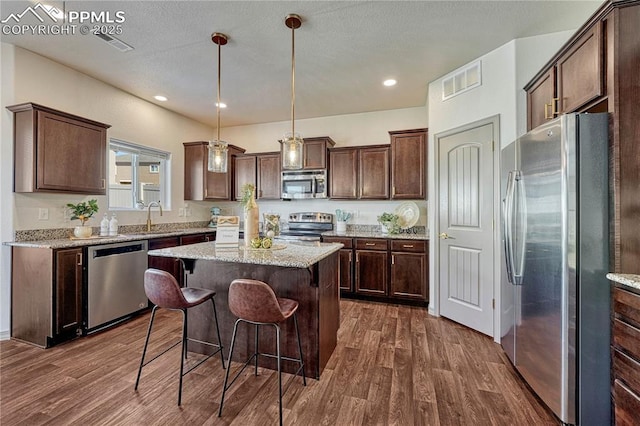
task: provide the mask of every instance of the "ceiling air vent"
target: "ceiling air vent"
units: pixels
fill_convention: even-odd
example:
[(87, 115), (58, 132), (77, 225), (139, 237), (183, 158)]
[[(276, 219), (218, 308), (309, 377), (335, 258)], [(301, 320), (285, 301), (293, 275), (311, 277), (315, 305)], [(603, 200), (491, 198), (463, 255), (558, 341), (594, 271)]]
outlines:
[(445, 77), (442, 82), (442, 101), (446, 100), (466, 91), (470, 90), (481, 85), (481, 61), (478, 61), (467, 66), (455, 71), (451, 74)]
[(99, 32), (95, 34), (95, 35), (102, 40), (106, 42), (113, 47), (122, 52), (130, 51), (134, 49), (133, 47), (122, 41), (112, 36)]

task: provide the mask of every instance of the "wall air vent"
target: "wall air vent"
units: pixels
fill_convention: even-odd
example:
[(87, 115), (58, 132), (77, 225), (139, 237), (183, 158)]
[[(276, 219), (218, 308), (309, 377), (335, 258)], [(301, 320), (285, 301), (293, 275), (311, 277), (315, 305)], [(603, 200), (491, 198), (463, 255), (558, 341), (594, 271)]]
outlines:
[(478, 61), (455, 71), (444, 78), (442, 82), (442, 99), (443, 101), (474, 88), (480, 86), (482, 81), (481, 76), (481, 61)]
[(102, 40), (106, 42), (113, 47), (122, 52), (130, 51), (134, 49), (133, 47), (122, 41), (112, 36), (99, 32), (95, 34), (95, 35)]

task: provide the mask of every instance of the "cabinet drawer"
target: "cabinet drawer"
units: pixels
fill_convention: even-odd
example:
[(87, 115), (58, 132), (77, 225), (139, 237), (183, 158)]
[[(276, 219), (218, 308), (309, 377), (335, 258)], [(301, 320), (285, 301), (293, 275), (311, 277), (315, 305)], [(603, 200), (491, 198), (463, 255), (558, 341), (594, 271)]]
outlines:
[(388, 247), (387, 240), (377, 239), (356, 239), (356, 249), (363, 250), (384, 250), (386, 251)]
[(613, 387), (613, 397), (615, 405), (615, 422), (616, 426), (628, 426), (637, 425), (638, 415), (640, 411), (640, 397), (634, 393), (618, 380), (615, 379)]
[(344, 245), (343, 249), (348, 249), (353, 248), (353, 239), (351, 238), (335, 237), (323, 237), (323, 242), (332, 243), (340, 243)]
[(615, 287), (613, 288), (613, 308), (616, 319), (621, 317), (640, 328), (640, 296), (625, 290)]
[(640, 394), (640, 362), (637, 361), (614, 349), (612, 358), (614, 378), (620, 380), (626, 384), (629, 388), (631, 390), (637, 394)]
[(621, 349), (636, 359), (640, 359), (640, 329), (636, 328), (617, 319), (614, 319), (613, 324), (613, 343), (616, 349)]
[(149, 250), (159, 249), (173, 247), (180, 245), (180, 239), (177, 237), (166, 237), (164, 238), (158, 238), (149, 240)]
[(425, 252), (426, 246), (426, 241), (408, 240), (391, 240), (391, 251), (417, 252), (421, 252), (419, 253)]

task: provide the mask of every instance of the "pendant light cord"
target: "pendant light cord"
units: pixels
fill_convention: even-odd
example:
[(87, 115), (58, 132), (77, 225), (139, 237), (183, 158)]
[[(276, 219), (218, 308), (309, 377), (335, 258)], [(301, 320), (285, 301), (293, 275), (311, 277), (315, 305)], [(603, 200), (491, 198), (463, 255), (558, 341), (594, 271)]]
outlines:
[(220, 98), (221, 76), (221, 45), (222, 44), (218, 43), (218, 65), (217, 69), (218, 73), (217, 80), (217, 140), (219, 144), (220, 138)]
[(291, 79), (291, 110), (292, 132), (292, 136), (295, 141), (295, 26), (292, 26), (291, 30), (292, 32), (292, 52), (291, 59), (292, 57)]

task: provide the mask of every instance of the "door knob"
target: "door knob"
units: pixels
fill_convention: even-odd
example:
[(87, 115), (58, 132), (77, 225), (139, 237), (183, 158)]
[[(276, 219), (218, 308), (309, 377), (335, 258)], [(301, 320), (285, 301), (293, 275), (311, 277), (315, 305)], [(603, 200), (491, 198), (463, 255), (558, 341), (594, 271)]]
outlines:
[(440, 233), (439, 236), (440, 239), (449, 239), (453, 237), (451, 237), (446, 233), (444, 232), (442, 233)]

